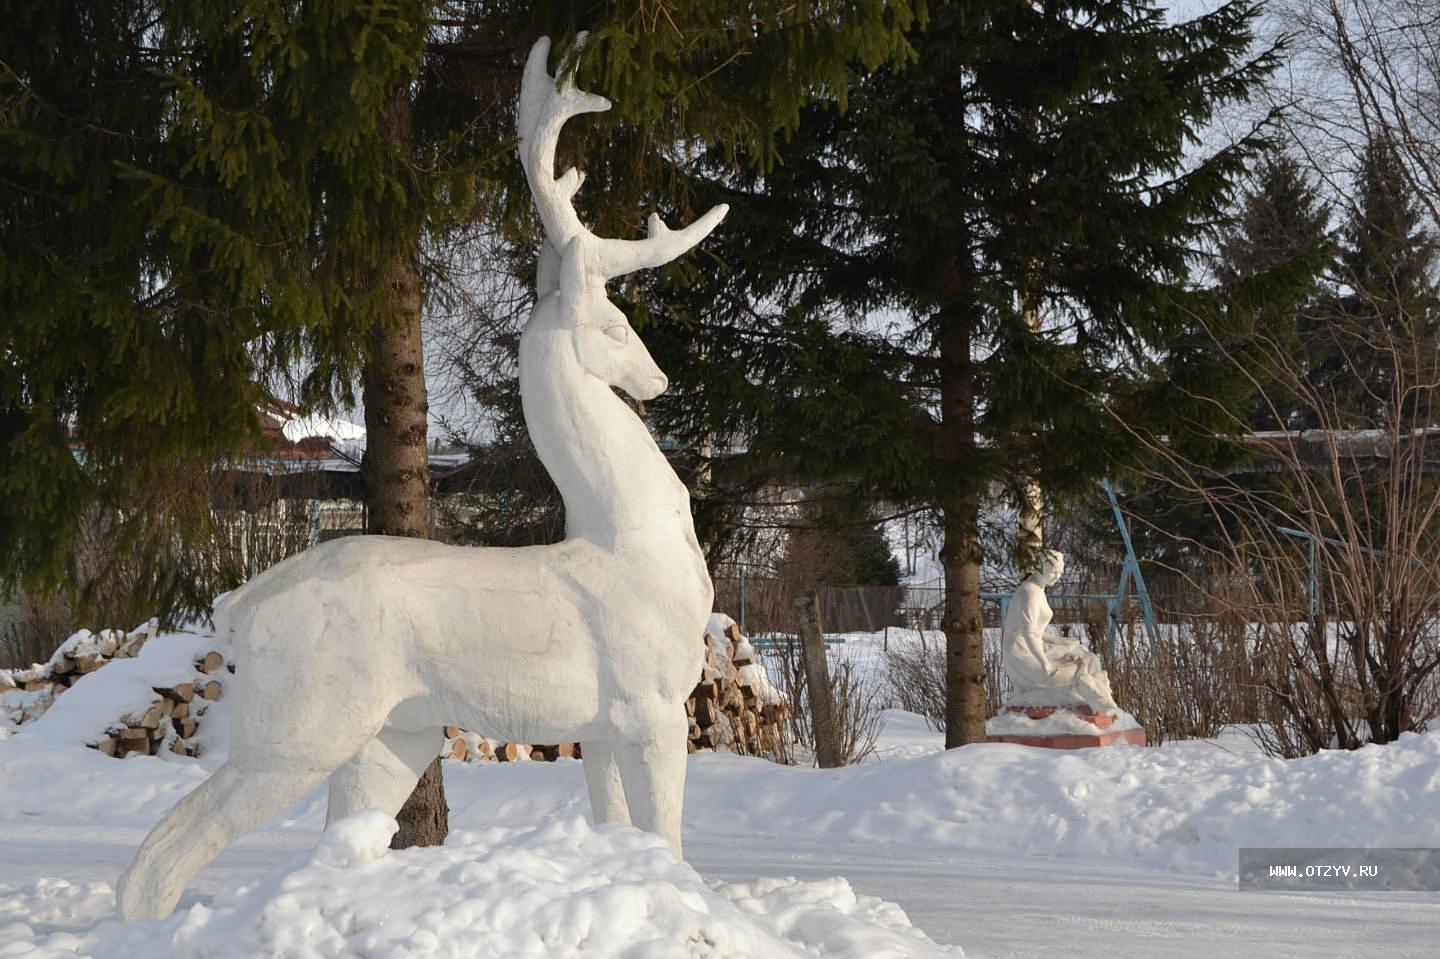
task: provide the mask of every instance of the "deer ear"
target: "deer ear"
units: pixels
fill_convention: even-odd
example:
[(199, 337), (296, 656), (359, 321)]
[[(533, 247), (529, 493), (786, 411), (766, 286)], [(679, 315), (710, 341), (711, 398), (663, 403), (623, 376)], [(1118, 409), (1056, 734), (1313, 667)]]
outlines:
[(575, 236), (560, 253), (559, 284), (563, 320), (566, 326), (578, 327), (585, 324), (585, 311), (582, 305), (586, 283), (586, 275), (585, 250), (580, 236)]
[(559, 288), (560, 257), (550, 240), (546, 238), (542, 240), (537, 266), (536, 289), (536, 297), (537, 301)]

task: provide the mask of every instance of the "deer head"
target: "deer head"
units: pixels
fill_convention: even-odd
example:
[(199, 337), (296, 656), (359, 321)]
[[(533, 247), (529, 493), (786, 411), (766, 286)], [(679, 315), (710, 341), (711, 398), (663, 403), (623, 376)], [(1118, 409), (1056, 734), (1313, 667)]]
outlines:
[[(575, 89), (572, 71), (557, 79), (548, 73), (549, 38), (540, 38), (532, 48), (523, 75), (517, 115), (519, 155), (546, 234), (537, 277), (537, 293), (541, 302), (554, 295), (560, 323), (575, 333), (577, 357), (587, 372), (643, 401), (659, 395), (669, 384), (620, 309), (608, 300), (605, 285), (610, 279), (672, 261), (702, 241), (724, 217), (729, 207), (719, 204), (686, 228), (671, 230), (654, 214), (650, 215), (646, 239), (635, 241), (599, 238), (582, 224), (572, 202), (585, 177), (573, 167), (557, 178), (554, 174), (554, 157), (559, 134), (566, 120), (579, 114), (609, 110), (609, 100)], [(585, 42), (583, 33), (577, 37), (577, 48)]]

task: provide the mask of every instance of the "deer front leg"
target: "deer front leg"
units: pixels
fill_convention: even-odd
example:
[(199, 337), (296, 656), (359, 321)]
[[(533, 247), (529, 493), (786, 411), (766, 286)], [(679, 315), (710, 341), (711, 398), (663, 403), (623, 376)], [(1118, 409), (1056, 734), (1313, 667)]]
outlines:
[(683, 707), (677, 704), (635, 711), (645, 718), (633, 727), (634, 732), (618, 745), (618, 763), (625, 797), (633, 825), (664, 837), (678, 857), (683, 857), (682, 838), (682, 820), (687, 759), (687, 741), (688, 721)]

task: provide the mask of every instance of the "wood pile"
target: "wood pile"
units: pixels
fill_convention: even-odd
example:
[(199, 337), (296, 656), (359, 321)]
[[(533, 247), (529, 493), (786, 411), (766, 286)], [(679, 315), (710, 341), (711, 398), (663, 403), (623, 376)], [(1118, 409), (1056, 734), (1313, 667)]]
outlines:
[(195, 661), (195, 678), (171, 686), (151, 688), (157, 696), (140, 715), (127, 714), (107, 730), (107, 735), (91, 745), (107, 756), (123, 757), (132, 753), (156, 755), (166, 751), (191, 757), (199, 755), (200, 749), (195, 737), (199, 724), (210, 703), (220, 699), (224, 685), (217, 675), (223, 670), (233, 672), (234, 668), (219, 651), (211, 651)]
[[(134, 753), (154, 755), (167, 751), (186, 756), (198, 756), (199, 748), (194, 738), (209, 703), (219, 699), (223, 691), (222, 675), (235, 670), (222, 653), (213, 649), (194, 661), (194, 675), (170, 686), (152, 687), (154, 697), (144, 709), (119, 717), (96, 742), (87, 744), (108, 756), (122, 757)], [(152, 622), (128, 634), (120, 630), (80, 631), (65, 642), (46, 663), (15, 671), (0, 671), (0, 694), (19, 693), (12, 715), (20, 725), (38, 718), (80, 679), (116, 659), (133, 658), (156, 633), (156, 624)]]
[(134, 657), (155, 631), (155, 624), (151, 623), (128, 634), (120, 630), (108, 629), (93, 634), (83, 630), (71, 637), (56, 651), (48, 662), (25, 669), (0, 672), (0, 695), (17, 691), (33, 694), (24, 698), (13, 719), (20, 724), (30, 722), (42, 716), (56, 698), (85, 676), (114, 659)]
[(718, 639), (708, 632), (704, 636), (706, 655), (701, 680), (687, 701), (686, 707), (690, 722), (689, 751), (724, 749), (748, 755), (772, 756), (784, 742), (788, 705), (783, 695), (771, 685), (751, 646), (732, 622)]
[[(689, 751), (725, 749), (749, 755), (773, 756), (784, 740), (788, 707), (784, 698), (769, 682), (750, 645), (732, 622), (719, 639), (708, 632), (703, 636), (706, 650), (701, 677), (685, 704), (690, 723), (688, 741)], [(469, 762), (552, 761), (559, 758), (582, 758), (579, 744), (540, 745), (497, 742), (457, 727), (445, 727), (446, 740), (440, 755), (445, 758)]]
[(135, 656), (152, 633), (143, 628), (129, 635), (119, 630), (103, 630), (95, 635), (83, 631), (61, 646), (49, 662), (24, 669), (0, 673), (0, 693), (18, 689), (29, 692), (44, 691), (53, 692), (66, 690), (85, 675), (96, 670), (113, 658), (126, 658)]
[(579, 743), (567, 743), (555, 745), (536, 745), (517, 743), (502, 743), (453, 726), (445, 728), (446, 741), (441, 753), (442, 757), (459, 761), (476, 762), (551, 761), (561, 758), (582, 758)]

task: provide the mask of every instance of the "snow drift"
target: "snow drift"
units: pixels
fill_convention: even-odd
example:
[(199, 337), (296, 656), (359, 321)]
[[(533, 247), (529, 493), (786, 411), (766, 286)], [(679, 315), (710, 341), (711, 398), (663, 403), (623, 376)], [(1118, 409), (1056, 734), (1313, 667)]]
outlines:
[[(661, 838), (624, 826), (591, 827), (577, 816), (534, 827), (497, 827), (453, 834), (445, 847), (388, 852), (395, 821), (373, 810), (348, 818), (326, 832), (315, 849), (254, 881), (226, 885), (209, 905), (196, 905), (166, 920), (125, 926), (108, 919), (79, 934), (59, 932), (25, 942), (29, 926), (0, 927), (0, 956), (201, 959), (380, 957), (390, 959), (520, 959), (524, 957), (691, 957), (748, 959), (823, 956), (839, 959), (894, 959), (960, 955), (959, 951), (938, 946), (914, 929), (898, 906), (855, 894), (843, 878), (813, 884), (775, 878), (744, 884), (707, 883), (671, 853)], [(31, 919), (103, 898), (101, 889), (49, 884), (28, 889)]]

